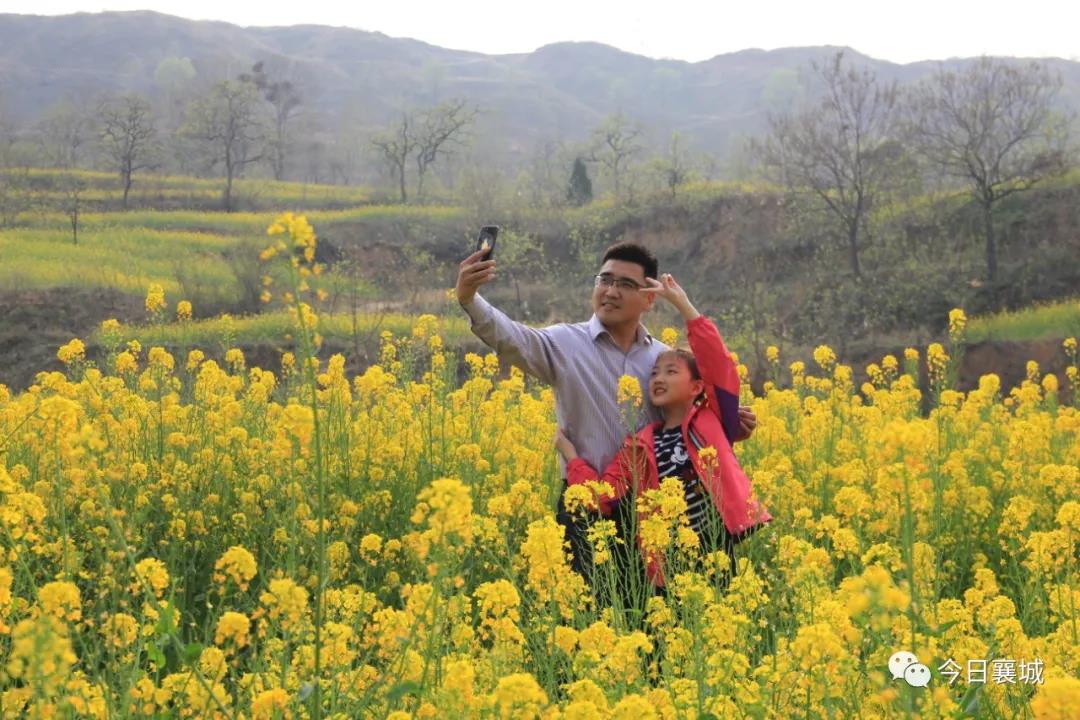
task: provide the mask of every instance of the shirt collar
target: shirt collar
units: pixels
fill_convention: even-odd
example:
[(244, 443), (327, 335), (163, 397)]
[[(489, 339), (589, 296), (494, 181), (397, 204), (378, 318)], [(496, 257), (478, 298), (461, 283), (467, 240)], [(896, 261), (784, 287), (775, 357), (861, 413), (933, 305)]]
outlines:
[[(595, 342), (601, 335), (606, 334), (610, 337), (609, 333), (597, 316), (593, 314), (588, 323), (588, 327), (591, 337)], [(643, 345), (647, 346), (652, 344), (654, 338), (643, 324), (639, 322), (635, 340), (635, 344)]]

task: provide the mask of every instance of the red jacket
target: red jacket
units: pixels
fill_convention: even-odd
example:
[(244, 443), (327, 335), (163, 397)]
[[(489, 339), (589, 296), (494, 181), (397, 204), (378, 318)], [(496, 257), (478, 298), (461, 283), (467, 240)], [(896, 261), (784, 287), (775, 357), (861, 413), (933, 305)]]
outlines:
[[(772, 519), (761, 503), (752, 496), (750, 481), (739, 465), (730, 443), (739, 435), (738, 403), (739, 395), (739, 379), (736, 366), (715, 325), (707, 317), (701, 316), (687, 323), (689, 344), (706, 387), (704, 401), (693, 406), (682, 424), (683, 438), (694, 468), (706, 489), (728, 532), (738, 541)], [(579, 457), (567, 465), (568, 485), (576, 485), (599, 479), (613, 487), (614, 498), (600, 498), (600, 510), (606, 516), (610, 516), (615, 502), (624, 497), (638, 478), (638, 493), (659, 487), (654, 438), (654, 432), (663, 425), (659, 421), (646, 426), (636, 433), (628, 436), (616, 457), (598, 479), (596, 470)], [(665, 585), (660, 559), (646, 556), (649, 578), (655, 585)], [(698, 446), (715, 448), (718, 457), (710, 470), (702, 465)]]

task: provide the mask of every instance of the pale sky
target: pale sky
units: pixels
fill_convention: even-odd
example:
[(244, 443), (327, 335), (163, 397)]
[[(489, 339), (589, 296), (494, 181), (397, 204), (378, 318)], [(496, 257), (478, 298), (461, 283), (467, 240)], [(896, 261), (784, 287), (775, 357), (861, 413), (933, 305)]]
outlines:
[(848, 46), (873, 57), (898, 62), (989, 54), (1028, 57), (1054, 56), (1080, 60), (1080, 1), (1071, 0), (908, 0), (883, 2), (871, 0), (556, 0), (509, 1), (503, 0), (312, 0), (295, 3), (189, 0), (2, 0), (0, 12), (55, 15), (76, 12), (148, 9), (188, 18), (220, 20), (246, 26), (314, 24), (352, 27), (422, 40), (438, 46), (490, 53), (528, 52), (548, 43), (563, 41), (599, 41), (641, 55), (697, 61), (740, 49), (816, 45)]

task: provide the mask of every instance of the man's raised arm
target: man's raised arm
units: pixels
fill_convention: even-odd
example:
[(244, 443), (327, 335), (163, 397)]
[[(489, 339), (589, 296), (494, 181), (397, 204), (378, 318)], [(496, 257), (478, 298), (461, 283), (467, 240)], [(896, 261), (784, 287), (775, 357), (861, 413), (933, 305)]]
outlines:
[(458, 301), (471, 319), (471, 331), (501, 357), (549, 385), (555, 382), (555, 367), (551, 337), (547, 330), (533, 328), (511, 319), (489, 303), (477, 293), (478, 288), (495, 278), (495, 260), (481, 260), (486, 250), (479, 250), (468, 257), (460, 263), (456, 289)]

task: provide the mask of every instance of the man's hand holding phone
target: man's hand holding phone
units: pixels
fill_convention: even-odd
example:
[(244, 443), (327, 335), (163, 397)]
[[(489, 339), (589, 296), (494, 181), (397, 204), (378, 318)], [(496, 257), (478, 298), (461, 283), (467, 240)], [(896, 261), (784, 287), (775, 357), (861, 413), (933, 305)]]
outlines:
[(471, 301), (480, 286), (489, 282), (495, 277), (495, 260), (483, 260), (487, 250), (478, 250), (467, 257), (460, 264), (456, 287), (456, 292), (459, 303), (465, 305)]
[(461, 262), (459, 266), (459, 273), (456, 286), (456, 293), (459, 303), (464, 305), (470, 302), (480, 286), (489, 282), (495, 277), (495, 261), (492, 257), (498, 228), (494, 226), (483, 226), (477, 241), (477, 247), (475, 251)]
[(485, 225), (480, 229), (477, 240), (476, 246), (476, 250), (482, 250), (486, 251), (485, 255), (482, 259), (487, 260), (493, 259), (497, 239), (500, 227), (492, 225)]

